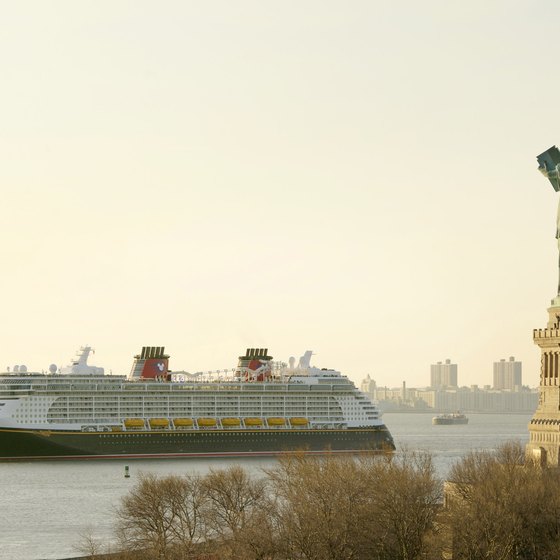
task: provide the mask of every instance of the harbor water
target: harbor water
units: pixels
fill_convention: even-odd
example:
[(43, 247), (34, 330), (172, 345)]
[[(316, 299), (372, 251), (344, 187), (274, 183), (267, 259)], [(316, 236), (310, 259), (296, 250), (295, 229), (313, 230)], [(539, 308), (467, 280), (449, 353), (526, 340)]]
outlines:
[[(256, 473), (275, 464), (275, 459), (255, 459), (238, 460), (171, 460), (129, 461), (121, 460), (0, 463), (0, 524), (0, 560), (51, 560), (79, 556), (76, 548), (84, 534), (105, 542), (112, 540), (116, 509), (121, 498), (133, 487), (141, 472), (152, 472), (161, 475), (193, 472), (204, 473), (213, 468), (220, 468), (236, 463)], [(406, 449), (426, 451), (432, 454), (439, 478), (445, 479), (451, 466), (471, 450), (491, 450), (508, 441), (518, 441), (524, 446), (528, 441), (528, 425), (531, 415), (470, 414), (468, 425), (433, 426), (431, 420), (433, 415), (428, 413), (386, 413), (384, 419), (394, 438), (398, 450)], [(125, 478), (126, 465), (130, 476)]]

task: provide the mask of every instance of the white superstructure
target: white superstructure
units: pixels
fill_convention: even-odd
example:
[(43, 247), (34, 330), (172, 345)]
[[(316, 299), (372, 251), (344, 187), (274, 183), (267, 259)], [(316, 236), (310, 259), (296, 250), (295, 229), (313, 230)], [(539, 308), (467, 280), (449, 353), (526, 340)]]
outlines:
[[(247, 369), (222, 370), (222, 373), (175, 376), (171, 374), (167, 380), (161, 378), (147, 379), (121, 376), (103, 375), (103, 369), (87, 366), (87, 357), (91, 348), (86, 346), (80, 350), (80, 358), (71, 366), (73, 371), (47, 374), (0, 374), (0, 427), (40, 430), (72, 430), (93, 431), (151, 429), (151, 419), (159, 420), (158, 429), (177, 429), (181, 426), (200, 430), (212, 425), (216, 429), (255, 427), (286, 429), (296, 425), (300, 429), (337, 429), (382, 426), (379, 410), (348, 378), (336, 370), (312, 368), (308, 361), (302, 360), (297, 368), (262, 360), (270, 365), (264, 378), (259, 380), (246, 374)], [(145, 362), (160, 363), (147, 352)]]
[(89, 365), (86, 363), (91, 352), (95, 352), (91, 347), (86, 345), (80, 348), (76, 353), (76, 357), (69, 366), (61, 368), (60, 373), (64, 375), (104, 375), (104, 368)]

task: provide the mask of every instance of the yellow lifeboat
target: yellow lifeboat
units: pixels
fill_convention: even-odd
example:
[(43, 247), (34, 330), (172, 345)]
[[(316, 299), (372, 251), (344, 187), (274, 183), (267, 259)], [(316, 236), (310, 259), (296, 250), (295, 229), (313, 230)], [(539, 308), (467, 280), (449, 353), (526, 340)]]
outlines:
[(257, 426), (262, 426), (263, 422), (261, 418), (253, 417), (249, 417), (244, 419), (245, 426), (252, 426), (250, 427)]
[(152, 429), (155, 428), (168, 428), (169, 426), (169, 420), (166, 418), (152, 418), (150, 419), (149, 420), (149, 424)]
[(267, 421), (269, 426), (284, 426), (286, 422), (285, 418), (279, 417), (271, 417), (267, 419)]
[(132, 428), (141, 429), (145, 427), (145, 424), (144, 419), (140, 418), (128, 418), (124, 420), (124, 424), (125, 428), (129, 429)]
[(194, 422), (193, 422), (192, 418), (175, 418), (173, 421), (175, 427), (178, 428), (189, 428), (193, 426)]
[(231, 417), (232, 418), (223, 418), (221, 421), (223, 427), (239, 427), (241, 422), (239, 418), (235, 418)]
[(290, 424), (293, 426), (299, 426), (297, 427), (303, 426), (307, 426), (309, 422), (307, 418), (303, 417), (293, 417), (291, 418), (290, 419)]
[(197, 422), (199, 427), (206, 427), (204, 428), (212, 427), (216, 427), (217, 423), (217, 422), (215, 418), (198, 418)]

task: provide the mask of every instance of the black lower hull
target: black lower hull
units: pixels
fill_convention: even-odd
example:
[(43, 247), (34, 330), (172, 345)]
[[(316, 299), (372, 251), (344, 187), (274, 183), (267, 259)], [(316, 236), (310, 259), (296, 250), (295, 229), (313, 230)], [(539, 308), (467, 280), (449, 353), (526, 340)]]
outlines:
[(390, 452), (395, 449), (391, 435), (384, 425), (374, 428), (366, 428), (326, 430), (295, 429), (285, 430), (227, 430), (108, 432), (87, 433), (71, 431), (42, 431), (7, 429), (0, 429), (0, 461), (21, 460), (138, 458), (248, 456), (270, 456), (297, 450), (316, 453), (329, 451), (340, 452), (371, 451)]

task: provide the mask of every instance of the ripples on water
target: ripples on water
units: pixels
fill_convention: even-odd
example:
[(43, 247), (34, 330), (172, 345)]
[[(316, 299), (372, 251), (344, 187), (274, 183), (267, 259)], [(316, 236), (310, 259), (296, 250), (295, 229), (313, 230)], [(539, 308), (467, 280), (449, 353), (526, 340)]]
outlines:
[(394, 438), (397, 448), (431, 452), (438, 476), (444, 479), (448, 474), (452, 465), (468, 452), (474, 450), (491, 450), (508, 441), (518, 441), (524, 446), (529, 440), (528, 425), (532, 415), (520, 414), (469, 414), (469, 424), (465, 425), (432, 426), (431, 421), (433, 414), (409, 414), (389, 413), (384, 415), (384, 419)]
[[(218, 468), (237, 463), (253, 471), (275, 465), (274, 459), (256, 459), (236, 460), (183, 460), (59, 462), (0, 463), (1, 485), (0, 512), (0, 560), (20, 560), (59, 559), (78, 555), (74, 547), (83, 533), (91, 533), (95, 539), (111, 539), (114, 513), (120, 499), (135, 483), (140, 472), (154, 472), (162, 475), (192, 472), (206, 473), (210, 468)], [(451, 466), (467, 452), (478, 449), (493, 449), (507, 441), (520, 441), (524, 446), (528, 441), (528, 425), (531, 415), (470, 414), (468, 425), (446, 426), (431, 426), (432, 414), (411, 414), (389, 413), (383, 417), (392, 434), (398, 449), (423, 450), (431, 453), (439, 476), (445, 479)], [(124, 465), (130, 465), (130, 479), (124, 478)]]

